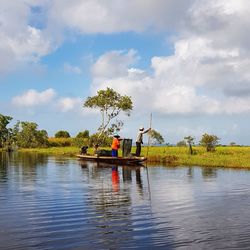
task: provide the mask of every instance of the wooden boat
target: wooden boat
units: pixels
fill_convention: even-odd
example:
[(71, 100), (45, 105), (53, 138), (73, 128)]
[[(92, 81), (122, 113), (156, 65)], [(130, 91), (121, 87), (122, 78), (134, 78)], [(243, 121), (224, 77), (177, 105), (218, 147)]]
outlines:
[(129, 157), (116, 157), (104, 156), (90, 155), (78, 154), (77, 157), (81, 160), (89, 161), (102, 162), (113, 164), (117, 164), (134, 165), (138, 165), (143, 163), (148, 158), (144, 157), (135, 157), (137, 156)]

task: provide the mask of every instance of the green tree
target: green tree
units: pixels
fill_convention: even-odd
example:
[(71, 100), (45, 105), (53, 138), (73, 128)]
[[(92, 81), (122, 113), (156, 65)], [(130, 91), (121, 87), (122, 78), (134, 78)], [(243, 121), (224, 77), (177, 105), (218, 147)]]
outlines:
[(200, 144), (205, 147), (206, 147), (207, 152), (215, 151), (215, 147), (217, 146), (220, 139), (221, 138), (219, 138), (215, 135), (210, 135), (206, 133), (204, 135), (203, 133), (201, 140), (200, 139)]
[(186, 147), (187, 145), (186, 141), (184, 140), (177, 142), (176, 146), (177, 145), (179, 147)]
[(230, 142), (229, 146), (235, 147), (233, 146), (240, 146), (234, 142)]
[(5, 143), (5, 145), (6, 149), (10, 150), (17, 146), (17, 137), (19, 132), (19, 128), (20, 122), (18, 121), (14, 126), (13, 128), (9, 128), (8, 131), (8, 137)]
[(46, 147), (49, 145), (48, 140), (48, 134), (46, 130), (38, 130), (36, 134), (37, 145), (39, 146)]
[(77, 138), (89, 138), (90, 137), (89, 132), (89, 130), (84, 130), (86, 131), (80, 132), (78, 133), (76, 137)]
[(89, 144), (89, 140), (90, 142), (89, 137), (90, 139), (89, 130), (85, 130), (83, 131), (78, 133), (75, 138), (73, 138), (72, 142), (74, 147), (75, 146), (80, 147), (84, 146), (88, 146)]
[(191, 136), (186, 136), (185, 138), (184, 136), (184, 141), (185, 139), (189, 147), (189, 151), (191, 155), (193, 154), (193, 150), (192, 145), (193, 147), (195, 138)]
[[(98, 129), (97, 134), (97, 142), (98, 144), (102, 142), (101, 138), (104, 136), (109, 135), (115, 131), (119, 131), (123, 125), (122, 121), (117, 119), (122, 110), (127, 115), (129, 116), (131, 111), (133, 107), (131, 97), (125, 95), (123, 96), (115, 91), (111, 88), (107, 88), (106, 90), (99, 90), (95, 96), (87, 98), (83, 105), (84, 108), (88, 108), (99, 109), (101, 116), (101, 123)], [(115, 117), (117, 120), (114, 121)], [(110, 122), (113, 121), (113, 123)]]
[(26, 148), (43, 147), (49, 146), (48, 145), (48, 135), (46, 131), (44, 130), (39, 130), (37, 129), (38, 125), (36, 123), (30, 122), (21, 122), (20, 125), (19, 131), (17, 135), (17, 142), (18, 146)]
[(3, 147), (8, 139), (9, 139), (10, 133), (11, 132), (9, 128), (7, 128), (8, 123), (9, 124), (12, 119), (12, 117), (8, 116), (7, 116), (0, 114), (0, 147)]
[(152, 143), (155, 144), (162, 144), (164, 143), (164, 139), (160, 133), (155, 130), (151, 129), (148, 133), (149, 133), (151, 140), (152, 138)]
[(100, 135), (99, 133), (92, 134), (89, 139), (89, 145), (92, 147), (96, 146), (98, 144), (96, 143), (100, 143), (98, 145), (103, 146), (110, 146), (112, 142), (112, 137), (107, 134), (108, 133), (105, 133), (105, 132)]
[(11, 137), (13, 142), (16, 143), (17, 142), (17, 138), (20, 128), (20, 121), (17, 121), (17, 122), (11, 130)]
[(55, 133), (55, 138), (70, 138), (70, 136), (69, 132), (62, 130), (59, 131)]

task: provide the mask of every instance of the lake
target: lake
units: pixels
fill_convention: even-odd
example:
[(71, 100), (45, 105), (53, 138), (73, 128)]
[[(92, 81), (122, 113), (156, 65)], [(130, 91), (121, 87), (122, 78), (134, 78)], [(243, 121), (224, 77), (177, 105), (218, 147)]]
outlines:
[(250, 249), (250, 171), (246, 170), (198, 167), (184, 167), (154, 166), (142, 167), (116, 166), (82, 162), (75, 159), (34, 154), (8, 154), (0, 152), (0, 249), (129, 249)]

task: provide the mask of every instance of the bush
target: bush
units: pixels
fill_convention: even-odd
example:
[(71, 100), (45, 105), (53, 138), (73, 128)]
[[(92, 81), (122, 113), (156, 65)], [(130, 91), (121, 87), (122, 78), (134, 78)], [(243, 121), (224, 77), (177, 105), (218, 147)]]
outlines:
[(20, 122), (22, 123), (18, 123), (17, 131), (15, 137), (16, 142), (17, 146), (24, 148), (30, 148), (43, 147), (47, 147), (49, 143), (48, 142), (48, 135), (46, 130), (39, 130), (37, 129), (38, 125), (36, 123), (30, 122)]
[(89, 138), (90, 137), (89, 132), (89, 130), (84, 130), (86, 131), (80, 132), (78, 133), (76, 137), (77, 138)]
[(111, 146), (112, 142), (112, 137), (108, 136), (109, 135), (104, 134), (99, 137), (98, 138), (98, 134), (94, 134), (90, 136), (89, 143), (90, 147), (92, 147), (97, 144), (100, 146)]
[(57, 132), (56, 131), (55, 138), (70, 138), (70, 134), (66, 131), (61, 130)]
[(75, 137), (77, 138), (73, 138), (72, 141), (72, 145), (80, 148), (81, 147), (84, 145), (84, 146), (88, 146), (89, 144), (89, 139), (87, 138), (83, 138)]
[(50, 138), (48, 139), (49, 143), (49, 146), (52, 147), (63, 147), (72, 146), (73, 142), (72, 144), (72, 138)]
[(221, 138), (219, 138), (215, 135), (210, 135), (206, 133), (202, 135), (202, 140), (201, 138), (200, 144), (205, 147), (206, 147), (207, 152), (210, 152), (215, 151), (215, 147), (217, 146), (220, 139)]
[(186, 141), (184, 140), (177, 142), (176, 146), (181, 147), (186, 147), (187, 145)]

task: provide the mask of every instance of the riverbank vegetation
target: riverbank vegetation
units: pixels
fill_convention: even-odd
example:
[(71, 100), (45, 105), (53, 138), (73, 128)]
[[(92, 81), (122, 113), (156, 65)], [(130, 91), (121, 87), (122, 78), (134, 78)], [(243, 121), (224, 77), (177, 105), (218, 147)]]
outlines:
[[(148, 164), (159, 164), (175, 166), (185, 165), (192, 166), (224, 167), (241, 168), (250, 168), (250, 147), (242, 146), (243, 147), (218, 146), (214, 152), (207, 152), (206, 148), (199, 146), (192, 147), (194, 152), (191, 156), (188, 147), (168, 146), (151, 146), (148, 150), (147, 147), (142, 147), (142, 155), (146, 156), (148, 151)], [(79, 148), (71, 146), (72, 147), (57, 147), (25, 149), (20, 149), (21, 152), (32, 152), (49, 154), (54, 155), (60, 155), (72, 157), (79, 153)], [(88, 153), (91, 154), (94, 152), (94, 148), (89, 148)], [(135, 147), (132, 147), (132, 153), (135, 152)], [(111, 148), (105, 147), (102, 149), (109, 149)], [(122, 155), (121, 150), (118, 155)]]
[(148, 155), (149, 162), (157, 162), (164, 163), (172, 165), (195, 165), (200, 166), (223, 167), (250, 168), (250, 147), (240, 147), (220, 146), (216, 147), (216, 151), (208, 152), (207, 149), (201, 146), (194, 146), (193, 149), (194, 154), (190, 155), (188, 147), (150, 147)]

